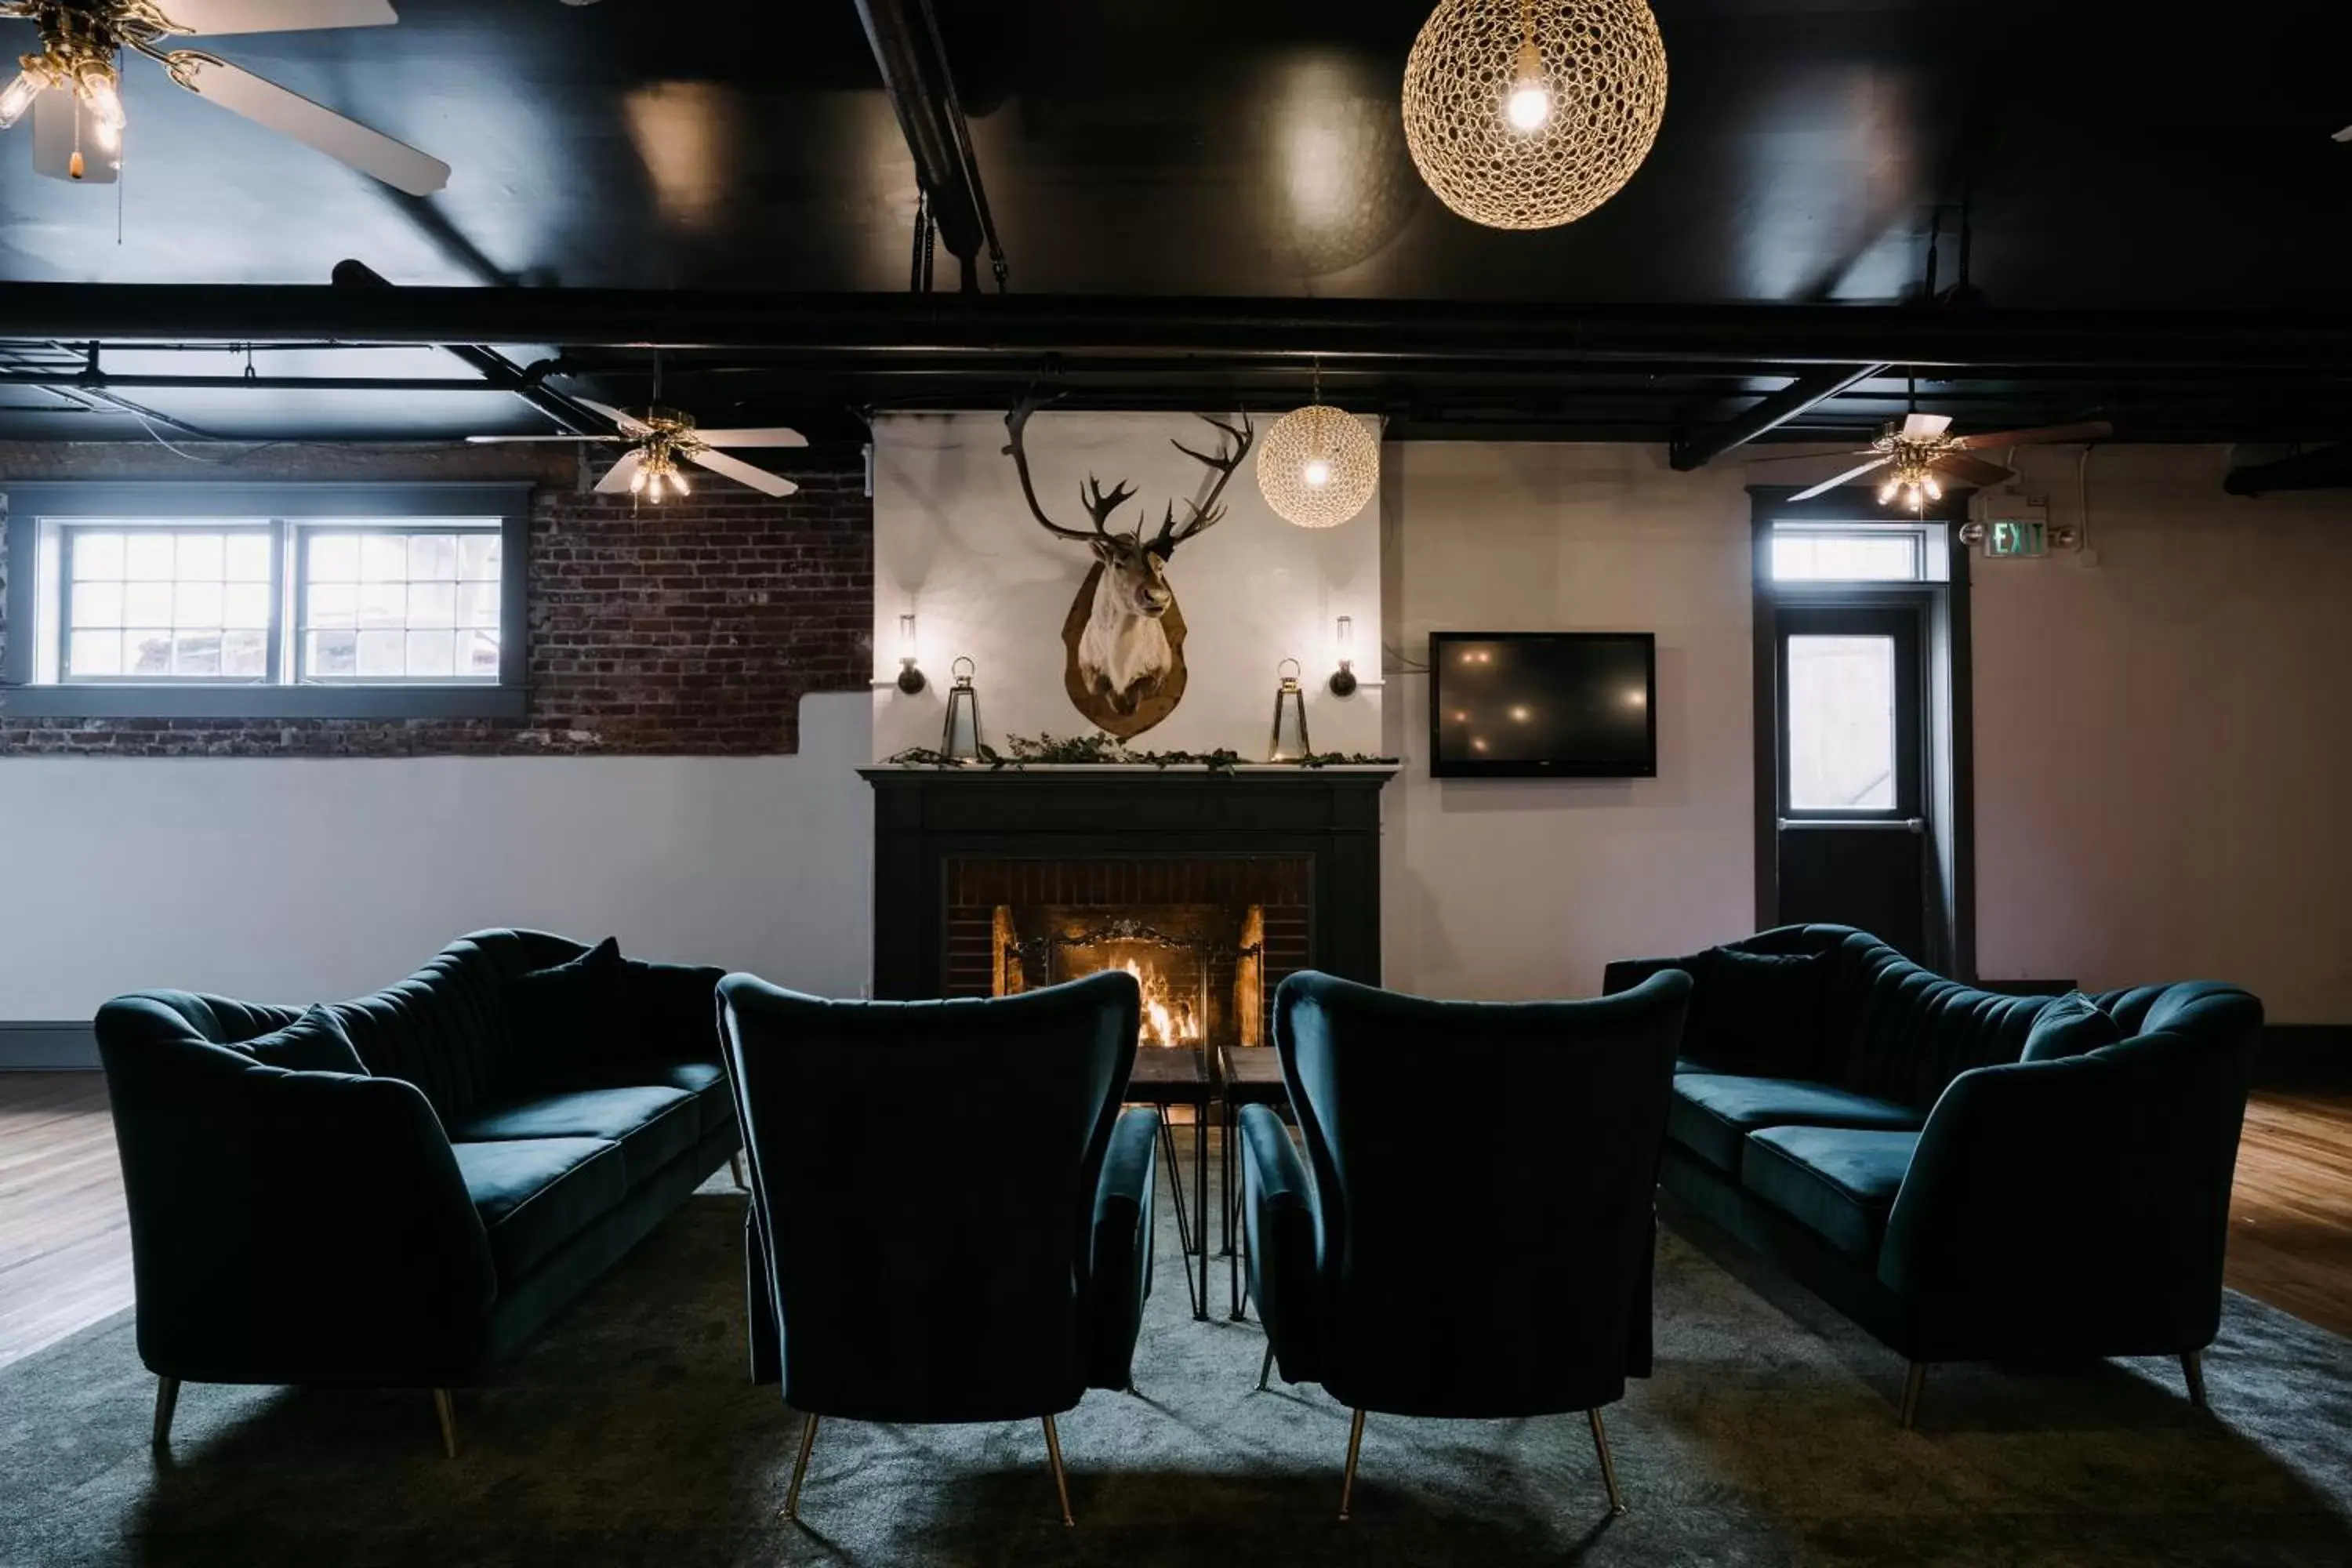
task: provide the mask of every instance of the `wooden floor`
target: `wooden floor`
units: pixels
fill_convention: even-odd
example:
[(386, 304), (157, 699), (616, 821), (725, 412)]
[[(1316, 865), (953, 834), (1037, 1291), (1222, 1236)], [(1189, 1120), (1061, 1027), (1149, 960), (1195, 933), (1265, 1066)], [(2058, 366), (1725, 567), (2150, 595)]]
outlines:
[(26, 1355), (131, 1304), (133, 1299), (127, 1219), (122, 1203), (121, 1174), (102, 1076), (90, 1073), (0, 1073), (0, 1366)]
[[(101, 1077), (90, 1074), (0, 1074), (0, 1366), (31, 1352), (132, 1303), (128, 1234), (111, 1126)], [(2258, 1093), (2249, 1107), (2234, 1194), (2227, 1271), (2230, 1285), (2340, 1334), (2352, 1338), (2352, 1098)]]

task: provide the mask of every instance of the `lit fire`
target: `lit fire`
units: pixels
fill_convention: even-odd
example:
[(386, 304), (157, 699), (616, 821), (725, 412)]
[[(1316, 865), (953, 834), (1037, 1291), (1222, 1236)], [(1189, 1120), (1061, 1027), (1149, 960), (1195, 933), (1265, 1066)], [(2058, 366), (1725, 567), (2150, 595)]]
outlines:
[(1194, 1032), (1192, 1006), (1181, 1003), (1171, 1005), (1166, 983), (1158, 973), (1145, 971), (1131, 958), (1118, 966), (1136, 978), (1143, 994), (1139, 1045), (1173, 1047), (1184, 1044)]

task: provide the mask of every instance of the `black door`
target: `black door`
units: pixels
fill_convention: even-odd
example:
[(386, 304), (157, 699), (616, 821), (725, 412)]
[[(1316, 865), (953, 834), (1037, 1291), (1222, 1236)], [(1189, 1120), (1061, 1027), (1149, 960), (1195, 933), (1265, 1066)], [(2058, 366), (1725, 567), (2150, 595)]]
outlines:
[(1928, 837), (1923, 764), (1926, 702), (1921, 657), (1921, 615), (1916, 607), (1819, 608), (1783, 606), (1776, 619), (1777, 861), (1780, 918), (1783, 922), (1832, 921), (1869, 931), (1916, 960), (1927, 960)]

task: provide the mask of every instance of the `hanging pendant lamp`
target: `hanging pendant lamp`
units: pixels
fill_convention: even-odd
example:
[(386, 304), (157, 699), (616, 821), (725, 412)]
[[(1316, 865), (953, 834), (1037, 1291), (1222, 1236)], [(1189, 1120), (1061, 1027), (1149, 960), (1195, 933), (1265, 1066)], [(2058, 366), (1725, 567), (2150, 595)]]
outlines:
[(1641, 166), (1655, 138), (1664, 110), (1668, 64), (1655, 19), (1644, 0), (1442, 0), (1421, 30), (1407, 58), (1402, 110), (1410, 156), (1425, 182), (1451, 211), (1479, 224), (1504, 229), (1551, 228), (1583, 217), (1614, 195)]
[(1284, 520), (1302, 528), (1323, 529), (1344, 523), (1360, 512), (1379, 487), (1380, 444), (1357, 417), (1341, 409), (1319, 403), (1319, 366), (1310, 404), (1283, 416), (1269, 429), (1257, 448), (1257, 473), (1261, 490), (1270, 508)]

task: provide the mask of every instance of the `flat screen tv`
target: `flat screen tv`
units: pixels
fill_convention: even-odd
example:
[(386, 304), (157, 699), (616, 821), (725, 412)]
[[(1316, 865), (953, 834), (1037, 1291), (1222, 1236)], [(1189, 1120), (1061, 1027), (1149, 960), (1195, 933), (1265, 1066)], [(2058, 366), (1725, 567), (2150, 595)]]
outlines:
[(1656, 774), (1655, 637), (1647, 633), (1444, 633), (1430, 637), (1432, 773), (1438, 776), (1650, 777)]

